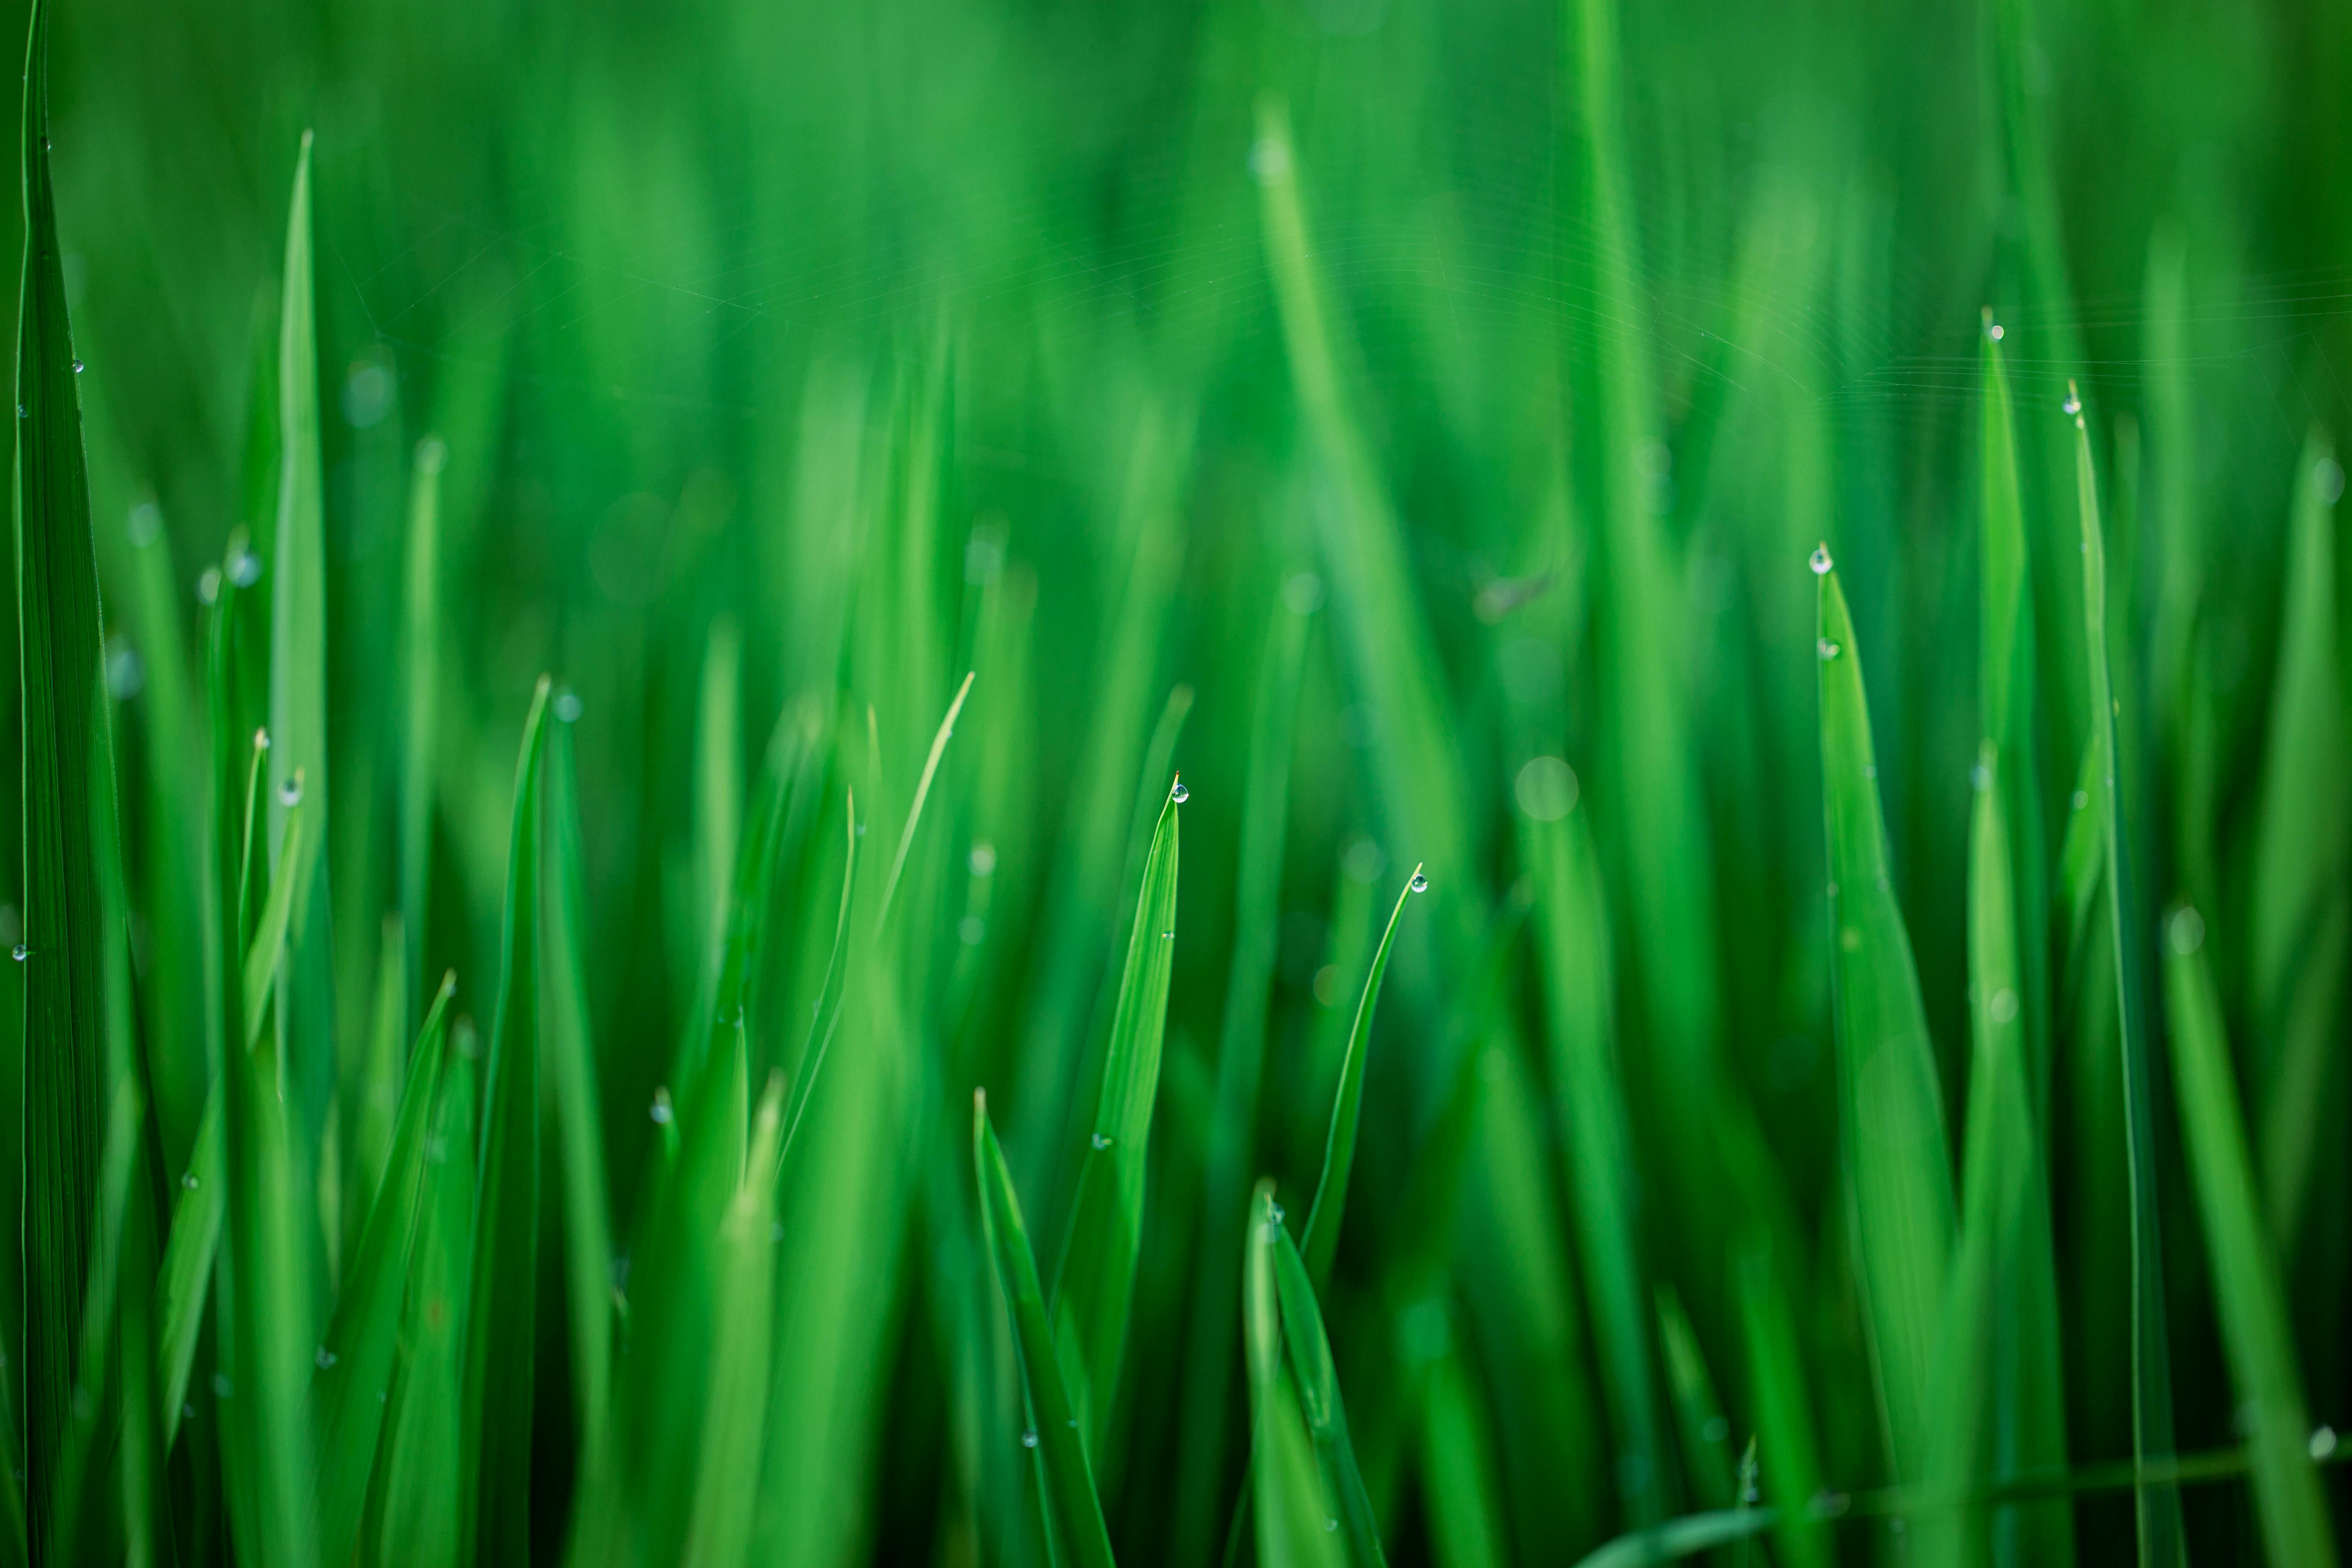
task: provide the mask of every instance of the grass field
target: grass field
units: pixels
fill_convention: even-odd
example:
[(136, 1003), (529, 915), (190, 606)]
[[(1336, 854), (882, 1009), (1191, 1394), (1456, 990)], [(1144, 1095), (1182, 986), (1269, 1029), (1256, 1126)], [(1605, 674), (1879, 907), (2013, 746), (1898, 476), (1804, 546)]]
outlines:
[(2321, 0), (1930, 0), (1922, 5), (1318, 0), (231, 3), (4, 0), (0, 27), (26, 37), (18, 348), (9, 796), (0, 868), (0, 1194), (21, 1244), (0, 1249), (0, 1561), (181, 1565), (1333, 1565), (2332, 1563), (2347, 1490), (2333, 1422), (2352, 1426), (2352, 741), (2338, 437), (2352, 409), (2352, 13)]

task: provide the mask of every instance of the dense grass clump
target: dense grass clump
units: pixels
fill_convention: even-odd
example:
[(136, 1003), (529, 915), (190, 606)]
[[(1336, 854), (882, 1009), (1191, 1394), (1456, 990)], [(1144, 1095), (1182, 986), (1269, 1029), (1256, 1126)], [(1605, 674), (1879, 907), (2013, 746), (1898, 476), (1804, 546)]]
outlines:
[(1232, 0), (1121, 7), (972, 0), (551, 5), (96, 0), (26, 15), (9, 710), (20, 832), (0, 848), (0, 1560), (154, 1565), (1403, 1564), (2334, 1562), (2352, 1300), (2352, 838), (2339, 459), (2352, 400), (2352, 23), (2304, 0), (2199, 8), (1959, 0), (1902, 7)]

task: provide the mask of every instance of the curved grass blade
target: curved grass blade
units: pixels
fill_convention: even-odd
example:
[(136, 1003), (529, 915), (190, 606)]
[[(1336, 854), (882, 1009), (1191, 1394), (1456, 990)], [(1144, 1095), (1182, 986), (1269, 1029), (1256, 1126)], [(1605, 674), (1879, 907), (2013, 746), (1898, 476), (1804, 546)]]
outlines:
[(1175, 936), (1179, 860), (1179, 804), (1186, 793), (1179, 781), (1163, 804), (1146, 865), (1104, 1061), (1102, 1088), (1055, 1278), (1052, 1317), (1062, 1378), (1091, 1453), (1097, 1451), (1108, 1426), (1127, 1332), (1141, 1233), (1150, 1134), (1159, 1080)]
[(2249, 1437), (2257, 1513), (2273, 1563), (2330, 1563), (2336, 1561), (2328, 1504), (2311, 1458), (2308, 1425), (2281, 1271), (2271, 1244), (2246, 1139), (2220, 1000), (2203, 948), (2207, 926), (2196, 910), (2183, 904), (2165, 922), (2164, 986), (2170, 1022), (2173, 1068), (2188, 1163), (2201, 1214), (2231, 1378), (2240, 1401), (2240, 1422)]
[(845, 868), (835, 937), (814, 1009), (811, 1031), (803, 1049), (785, 1109), (778, 1170), (788, 1160), (839, 1020), (847, 975), (844, 964), (850, 915), (856, 879), (858, 825), (854, 788), (846, 791)]
[(26, 1479), (32, 1542), (49, 1539), (48, 1507), (83, 1347), (80, 1301), (95, 1244), (107, 1055), (93, 801), (114, 809), (107, 715), (95, 700), (103, 638), (78, 390), (48, 157), (47, 5), (35, 3), (30, 18), (21, 129), (26, 247), (18, 321), (15, 510), (21, 714), (24, 996), (23, 1184)]
[(1262, 1568), (1338, 1568), (1346, 1562), (1326, 1501), (1295, 1385), (1284, 1361), (1276, 1259), (1285, 1234), (1270, 1181), (1262, 1180), (1252, 1196), (1244, 1248), (1243, 1310), (1255, 1442), (1251, 1493), (1258, 1562)]
[(1422, 867), (1417, 863), (1397, 898), (1367, 974), (1343, 1059), (1328, 1132), (1323, 1161), (1306, 1226), (1302, 1252), (1309, 1278), (1318, 1291), (1327, 1284), (1337, 1249), (1355, 1152), (1370, 1033), (1389, 959), (1402, 911), (1412, 896), (1429, 887)]
[(1360, 1565), (1384, 1568), (1385, 1561), (1373, 1512), (1349, 1435), (1344, 1403), (1317, 1299), (1299, 1250), (1286, 1230), (1277, 1226), (1275, 1258), (1276, 1282), (1282, 1326), (1302, 1411), (1327, 1484), (1335, 1494), (1353, 1559)]
[(176, 1439), (212, 1284), (214, 1266), (225, 1213), (225, 1156), (220, 1089), (217, 1083), (208, 1096), (196, 1130), (190, 1165), (181, 1181), (156, 1285), (157, 1353), (163, 1446), (166, 1453)]
[(541, 821), (545, 723), (550, 681), (541, 678), (526, 720), (517, 772), (497, 1006), (483, 1093), (479, 1189), (472, 1237), (472, 1268), (465, 1340), (460, 1546), (463, 1563), (509, 1563), (527, 1560), (530, 1547), (530, 1513), (541, 1148), (541, 1092), (538, 1064)]
[(974, 1156), (984, 1240), (992, 1269), (1013, 1320), (1016, 1353), (1032, 1427), (1022, 1440), (1035, 1452), (1042, 1504), (1055, 1561), (1087, 1568), (1111, 1568), (1113, 1559), (1076, 1410), (1064, 1384), (1058, 1355), (1016, 1194), (988, 1115), (984, 1089), (974, 1093)]
[(402, 732), (398, 844), (404, 974), (401, 994), (404, 1021), (420, 998), (429, 924), (442, 631), (440, 583), (441, 477), (446, 466), (447, 447), (439, 437), (426, 436), (415, 449), (404, 552), (401, 666)]
[(953, 698), (929, 750), (893, 860), (886, 879), (881, 905), (877, 916), (877, 926), (888, 914), (940, 760), (977, 673), (969, 670)]
[(1690, 1321), (1672, 1286), (1661, 1283), (1655, 1294), (1662, 1350), (1684, 1458), (1684, 1470), (1702, 1509), (1729, 1508), (1735, 1498), (1728, 1422)]
[(1863, 674), (1847, 604), (1824, 547), (1814, 558), (1820, 577), (1818, 658), (1842, 1141), (1865, 1320), (1894, 1472), (1914, 1481), (1925, 1474), (1927, 1406), (1956, 1226), (1942, 1098), (1909, 941), (1891, 883)]
[(446, 1012), (456, 985), (454, 973), (445, 977), (411, 1057), (390, 1156), (318, 1360), (311, 1388), (312, 1427), (319, 1436), (318, 1513), (321, 1560), (332, 1563), (349, 1563), (358, 1533), (388, 1397), (419, 1212), (425, 1205), (426, 1145), (432, 1110), (439, 1096), (446, 1038)]
[[(2084, 565), (2084, 616), (2092, 717), (2106, 764), (2091, 790), (2105, 847), (2107, 924), (2112, 938), (2130, 1191), (2132, 1292), (2133, 1439), (2135, 1462), (2144, 1467), (2168, 1460), (2173, 1453), (2174, 1435), (2150, 1060), (2141, 982), (2138, 908), (2131, 874), (2126, 815), (2120, 791), (2116, 722), (2118, 700), (2110, 675), (2105, 619), (2106, 567), (2092, 455), (2080, 402), (2070, 383), (2069, 405), (2075, 427), (2076, 473)], [(2135, 1508), (2141, 1563), (2150, 1568), (2173, 1568), (2184, 1556), (2178, 1489), (2159, 1483), (2137, 1489)]]

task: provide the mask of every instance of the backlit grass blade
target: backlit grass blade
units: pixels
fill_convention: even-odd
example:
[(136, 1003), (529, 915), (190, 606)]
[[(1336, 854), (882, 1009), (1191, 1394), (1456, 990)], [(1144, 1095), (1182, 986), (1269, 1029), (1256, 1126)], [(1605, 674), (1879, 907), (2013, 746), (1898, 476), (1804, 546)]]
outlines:
[(1684, 1470), (1696, 1501), (1703, 1509), (1728, 1508), (1735, 1500), (1735, 1481), (1730, 1442), (1730, 1426), (1689, 1319), (1671, 1286), (1660, 1285), (1656, 1298), (1661, 1345), (1684, 1458)]
[(1285, 1234), (1270, 1181), (1261, 1181), (1252, 1197), (1246, 1231), (1242, 1308), (1255, 1446), (1252, 1479), (1257, 1562), (1263, 1568), (1337, 1568), (1347, 1562), (1327, 1502), (1296, 1386), (1285, 1360), (1276, 1258)]
[(1419, 1468), (1439, 1568), (1498, 1568), (1508, 1560), (1499, 1501), (1496, 1495), (1489, 1422), (1475, 1384), (1458, 1353), (1449, 1353), (1430, 1366), (1423, 1409), (1423, 1430)]
[(17, 345), (15, 521), (21, 716), (24, 1019), (23, 1146), (24, 1419), (31, 1539), (49, 1539), (48, 1505), (82, 1347), (81, 1296), (92, 1258), (108, 1047), (101, 994), (100, 921), (91, 802), (112, 807), (112, 777), (92, 778), (93, 759), (111, 775), (107, 715), (95, 700), (103, 638), (79, 406), (49, 160), (47, 5), (33, 5), (21, 122), (25, 238)]
[[(706, 636), (699, 691), (694, 770), (692, 957), (707, 977), (714, 977), (726, 936), (741, 824), (741, 630), (731, 615), (714, 618)], [(699, 1060), (690, 1060), (675, 1074), (677, 1082), (687, 1081)], [(701, 1039), (704, 1031), (690, 1024), (689, 1037)]]
[(464, 1368), (460, 1546), (463, 1563), (492, 1564), (522, 1561), (530, 1552), (541, 1094), (539, 1068), (541, 811), (545, 721), (550, 682), (541, 679), (526, 719), (517, 771), (498, 999), (482, 1094), (479, 1190), (474, 1226)]
[[(2091, 714), (2106, 765), (2090, 792), (2105, 841), (2106, 912), (2113, 948), (2116, 1029), (2121, 1058), (2126, 1142), (2129, 1164), (2132, 1291), (2133, 1440), (2135, 1459), (2143, 1467), (2166, 1461), (2173, 1453), (2174, 1436), (2150, 1052), (2141, 982), (2139, 908), (2132, 878), (2116, 743), (2117, 695), (2110, 677), (2105, 611), (2106, 567), (2093, 459), (2078, 396), (2070, 391), (2069, 405), (2074, 427)], [(2178, 1489), (2160, 1482), (2136, 1489), (2136, 1518), (2143, 1568), (2172, 1568), (2183, 1552)]]
[(845, 841), (842, 889), (836, 914), (835, 936), (813, 1014), (812, 1027), (798, 1061), (784, 1113), (781, 1163), (788, 1160), (818, 1079), (839, 1017), (842, 1000), (840, 987), (845, 984), (845, 958), (856, 880), (860, 826), (854, 790), (845, 792)]
[(1360, 1568), (1382, 1568), (1385, 1563), (1377, 1525), (1348, 1430), (1344, 1403), (1315, 1290), (1300, 1252), (1286, 1229), (1278, 1229), (1274, 1260), (1281, 1323), (1300, 1405), (1327, 1484), (1336, 1496), (1350, 1553)]
[(1150, 1134), (1159, 1080), (1176, 931), (1180, 804), (1189, 793), (1179, 780), (1163, 804), (1147, 861), (1104, 1062), (1101, 1092), (1055, 1281), (1053, 1321), (1063, 1383), (1092, 1453), (1103, 1443), (1123, 1354), (1140, 1245)]
[(438, 1100), (446, 1037), (446, 1012), (455, 986), (454, 973), (445, 978), (408, 1063), (394, 1138), (381, 1183), (320, 1352), (310, 1391), (312, 1427), (320, 1441), (318, 1514), (321, 1561), (348, 1563), (358, 1534), (393, 1375), (397, 1333), (411, 1272), (410, 1259), (420, 1211), (426, 1204), (426, 1146), (433, 1109)]
[(1030, 1427), (1020, 1439), (1036, 1454), (1038, 1483), (1055, 1561), (1087, 1568), (1110, 1568), (1113, 1559), (1075, 1406), (1065, 1387), (1059, 1359), (1018, 1199), (987, 1113), (984, 1090), (974, 1096), (974, 1156), (983, 1235), (992, 1273), (1011, 1315)]
[(909, 807), (908, 814), (884, 886), (883, 900), (877, 917), (877, 922), (887, 916), (945, 747), (977, 673), (969, 670), (953, 698), (930, 746)]
[(1758, 1512), (1778, 1513), (1776, 1537), (1780, 1558), (1788, 1568), (1827, 1568), (1836, 1559), (1826, 1531), (1802, 1511), (1821, 1489), (1824, 1477), (1811, 1396), (1808, 1389), (1796, 1322), (1789, 1300), (1792, 1272), (1759, 1236), (1735, 1242), (1729, 1268), (1732, 1290), (1748, 1370), (1758, 1447), (1761, 1452), (1761, 1490), (1774, 1509), (1753, 1510), (1744, 1494), (1738, 1500), (1751, 1521)]
[(190, 1164), (178, 1184), (156, 1289), (158, 1392), (164, 1449), (176, 1439), (212, 1285), (214, 1265), (225, 1212), (226, 1189), (221, 1099), (217, 1084), (198, 1123)]
[(1528, 815), (1519, 828), (1522, 858), (1534, 883), (1550, 1072), (1570, 1173), (1569, 1196), (1622, 1475), (1660, 1479), (1625, 1493), (1635, 1516), (1646, 1519), (1662, 1514), (1670, 1467), (1656, 1387), (1632, 1185), (1636, 1174), (1625, 1100), (1617, 1068), (1607, 908), (1585, 812), (1574, 805), (1547, 821)]
[(2271, 1229), (2285, 1257), (2294, 1258), (2328, 1107), (2337, 1102), (2324, 1083), (2343, 1044), (2339, 1023), (2348, 952), (2346, 916), (2347, 851), (2352, 851), (2352, 815), (2344, 808), (2347, 750), (2334, 506), (2326, 486), (2342, 487), (2341, 472), (2325, 438), (2315, 431), (2306, 439), (2297, 468), (2284, 570), (2284, 597), (2255, 834), (2250, 910), (2249, 986), (2258, 1028), (2250, 1069)]
[(2183, 1140), (2202, 1222), (2241, 1428), (2249, 1438), (2257, 1513), (2272, 1563), (2329, 1564), (2336, 1560), (2329, 1507), (2316, 1469), (2284, 1284), (2250, 1155), (2221, 1004), (2205, 952), (2206, 924), (2194, 907), (2175, 908), (2165, 922), (2164, 985)]
[(441, 482), (448, 450), (440, 437), (427, 436), (415, 452), (404, 553), (403, 616), (400, 648), (401, 744), (398, 818), (399, 909), (404, 940), (403, 1018), (419, 1005), (424, 979), (424, 955), (429, 936), (434, 809), (438, 750), (442, 644), (440, 566)]
[(1908, 936), (1892, 884), (1860, 656), (1843, 590), (1824, 547), (1813, 557), (1821, 585), (1817, 652), (1829, 860), (1831, 927), (1842, 1148), (1866, 1324), (1893, 1470), (1908, 1481), (1926, 1473), (1927, 1407), (1956, 1225), (1942, 1099)]
[(1367, 973), (1342, 1063), (1326, 1139), (1323, 1161), (1305, 1229), (1302, 1251), (1308, 1276), (1318, 1291), (1328, 1280), (1337, 1250), (1356, 1149), (1363, 1086), (1372, 1026), (1392, 946), (1403, 910), (1413, 896), (1430, 886), (1420, 865), (1416, 865), (1399, 894)]
[(545, 964), (543, 1038), (549, 1059), (562, 1181), (565, 1266), (572, 1385), (579, 1409), (581, 1449), (593, 1453), (602, 1443), (610, 1398), (613, 1303), (613, 1240), (594, 1046), (588, 1007), (584, 858), (571, 710), (559, 697), (554, 707), (558, 722), (547, 740), (544, 816), (546, 853), (541, 962)]

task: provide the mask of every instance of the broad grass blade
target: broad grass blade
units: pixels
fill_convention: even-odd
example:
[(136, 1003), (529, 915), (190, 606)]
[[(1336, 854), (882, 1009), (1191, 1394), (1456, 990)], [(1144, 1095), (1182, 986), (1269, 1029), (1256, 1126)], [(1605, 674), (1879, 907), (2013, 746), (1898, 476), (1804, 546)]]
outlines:
[(441, 487), (449, 451), (438, 436), (427, 436), (415, 449), (404, 557), (403, 618), (399, 647), (401, 720), (399, 822), (399, 906), (404, 942), (402, 1009), (404, 1021), (421, 1000), (425, 947), (430, 934), (431, 879), (441, 692)]
[(974, 1156), (984, 1239), (993, 1274), (1010, 1312), (1031, 1426), (1022, 1441), (1034, 1450), (1044, 1511), (1055, 1561), (1087, 1568), (1110, 1568), (1113, 1558), (1075, 1405), (1065, 1387), (1060, 1362), (1017, 1196), (987, 1113), (984, 1091), (974, 1096)]
[(197, 1125), (191, 1162), (179, 1184), (156, 1287), (157, 1361), (163, 1442), (166, 1452), (176, 1438), (206, 1310), (210, 1301), (215, 1261), (226, 1208), (225, 1152), (220, 1086), (216, 1082)]
[(1489, 1419), (1477, 1385), (1457, 1353), (1447, 1353), (1430, 1367), (1423, 1400), (1420, 1472), (1435, 1557), (1441, 1568), (1500, 1568), (1507, 1560), (1507, 1543), (1496, 1482)]
[(1684, 1459), (1684, 1471), (1696, 1500), (1702, 1509), (1729, 1508), (1735, 1500), (1735, 1479), (1729, 1441), (1730, 1426), (1693, 1327), (1672, 1286), (1661, 1284), (1655, 1293), (1660, 1340)]
[(2241, 1402), (2239, 1420), (2250, 1441), (2257, 1512), (2273, 1563), (2321, 1564), (2336, 1562), (2329, 1506), (2312, 1457), (2308, 1423), (2284, 1285), (2249, 1152), (2221, 1007), (2204, 948), (2208, 927), (2193, 906), (2176, 907), (2165, 922), (2164, 985), (2171, 1030), (2172, 1059), (2186, 1153), (2201, 1216), (2232, 1384)]
[(1926, 1475), (1928, 1405), (1956, 1227), (1945, 1115), (1910, 942), (1892, 885), (1860, 656), (1844, 595), (1824, 549), (1814, 557), (1820, 578), (1818, 655), (1842, 1142), (1866, 1323), (1894, 1471), (1904, 1480)]
[(1252, 1198), (1246, 1232), (1242, 1307), (1255, 1445), (1253, 1481), (1257, 1562), (1263, 1568), (1337, 1568), (1347, 1562), (1328, 1508), (1296, 1388), (1285, 1360), (1276, 1258), (1285, 1235), (1270, 1182), (1261, 1180)]
[[(1736, 1244), (1730, 1260), (1732, 1289), (1748, 1372), (1750, 1397), (1761, 1456), (1761, 1487), (1778, 1516), (1776, 1537), (1780, 1557), (1790, 1568), (1826, 1568), (1836, 1560), (1832, 1542), (1805, 1510), (1823, 1482), (1823, 1471), (1811, 1397), (1808, 1390), (1796, 1322), (1789, 1304), (1790, 1272), (1765, 1241), (1753, 1236)], [(1751, 1521), (1757, 1514), (1744, 1497), (1738, 1500)]]
[(472, 1265), (465, 1343), (460, 1547), (464, 1563), (515, 1563), (530, 1555), (541, 1094), (539, 1069), (541, 802), (549, 680), (541, 679), (527, 716), (517, 770), (499, 993), (483, 1093), (479, 1191), (472, 1237)]
[(1349, 1434), (1344, 1403), (1315, 1290), (1300, 1251), (1286, 1229), (1278, 1229), (1274, 1262), (1283, 1337), (1290, 1352), (1290, 1368), (1325, 1483), (1336, 1498), (1352, 1558), (1360, 1567), (1382, 1568), (1385, 1563), (1377, 1524)]

